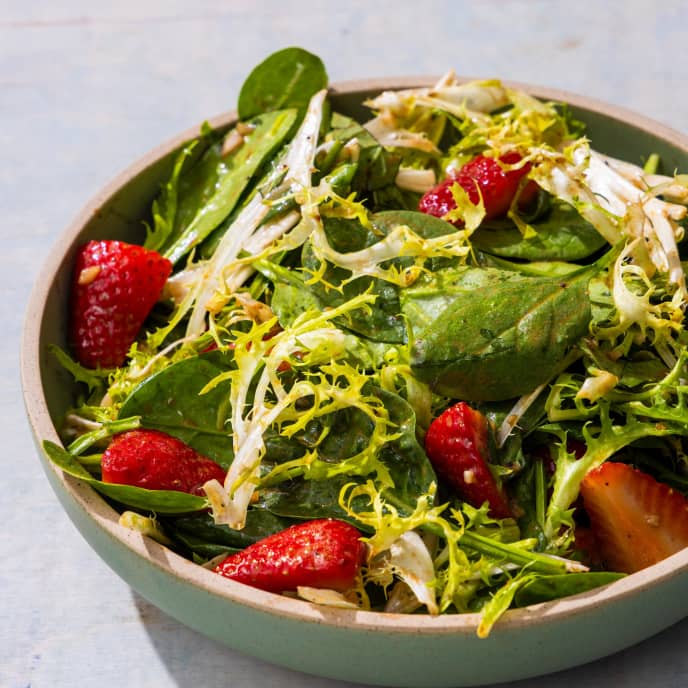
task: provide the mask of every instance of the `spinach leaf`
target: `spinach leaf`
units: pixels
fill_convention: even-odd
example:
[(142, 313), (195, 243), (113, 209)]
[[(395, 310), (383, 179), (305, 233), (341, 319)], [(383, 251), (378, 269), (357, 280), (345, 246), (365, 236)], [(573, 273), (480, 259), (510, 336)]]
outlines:
[(239, 95), (237, 108), (240, 119), (245, 120), (261, 113), (286, 108), (295, 108), (302, 113), (306, 110), (310, 98), (317, 92), (327, 87), (328, 81), (326, 70), (320, 58), (298, 47), (289, 47), (272, 54), (254, 68), (242, 86)]
[(233, 458), (231, 429), (229, 425), (230, 406), (229, 401), (229, 382), (223, 382), (204, 395), (199, 394), (200, 390), (214, 378), (230, 369), (232, 362), (228, 355), (218, 351), (208, 353), (182, 360), (147, 378), (133, 390), (120, 408), (119, 417), (123, 418), (132, 415), (140, 416), (142, 427), (160, 430), (178, 438), (203, 454), (213, 459), (226, 469)]
[(277, 316), (281, 325), (288, 326), (295, 320), (297, 316), (309, 310), (322, 310), (322, 305), (305, 281), (300, 271), (279, 265), (269, 260), (257, 260), (253, 265), (259, 273), (272, 282), (273, 290), (270, 307)]
[(496, 267), (526, 275), (540, 277), (561, 278), (581, 270), (580, 264), (558, 261), (543, 261), (521, 262), (513, 261), (501, 258), (490, 254), (480, 253), (481, 260), (479, 264), (488, 267)]
[(242, 550), (239, 548), (208, 541), (186, 532), (175, 531), (166, 525), (166, 532), (173, 540), (176, 544), (194, 555), (193, 560), (197, 563), (201, 563), (220, 556), (228, 556)]
[[(337, 324), (375, 342), (405, 343), (407, 338), (406, 325), (401, 315), (401, 307), (398, 287), (388, 282), (370, 277), (360, 277), (350, 281), (351, 273), (347, 270), (328, 264), (321, 282), (303, 286), (310, 290), (310, 296), (305, 296), (290, 277), (285, 283), (282, 294), (275, 294), (278, 308), (292, 313), (296, 305), (306, 305), (314, 296), (320, 310), (327, 307), (336, 307), (359, 294), (368, 291), (376, 296), (376, 300), (370, 312), (356, 311)], [(435, 238), (455, 231), (453, 226), (443, 220), (416, 211), (396, 210), (377, 213), (370, 215), (371, 228), (364, 227), (358, 220), (333, 217), (322, 219), (328, 242), (337, 252), (346, 253), (361, 250), (375, 244), (399, 225), (405, 225), (423, 238)], [(306, 242), (302, 254), (302, 263), (305, 270), (314, 272), (320, 268), (320, 262), (313, 252), (310, 242)], [(449, 258), (428, 261), (428, 268), (433, 270), (452, 262)], [(401, 268), (413, 264), (413, 258), (398, 258), (393, 261)]]
[(609, 572), (591, 572), (587, 573), (575, 573), (537, 576), (522, 586), (516, 593), (514, 599), (515, 606), (522, 607), (565, 597), (585, 592), (613, 582), (622, 578), (626, 574)]
[[(389, 442), (381, 449), (379, 457), (388, 469), (394, 482), (394, 487), (383, 491), (383, 498), (404, 514), (412, 513), (418, 498), (427, 493), (432, 482), (436, 482), (436, 476), (424, 451), (416, 439), (415, 414), (407, 402), (397, 395), (375, 388), (374, 393), (383, 401), (399, 434), (398, 438)], [(351, 521), (350, 517), (338, 505), (340, 490), (347, 483), (364, 483), (368, 476), (351, 476), (343, 475), (320, 480), (309, 480), (299, 477), (261, 491), (261, 499), (259, 505), (280, 516), (295, 518), (309, 518), (332, 517)], [(318, 459), (332, 463), (344, 460), (367, 446), (372, 426), (371, 421), (358, 410), (350, 409), (336, 412), (329, 421), (327, 438), (318, 445)], [(357, 504), (354, 500), (353, 508), (370, 509), (366, 501)], [(311, 428), (311, 436), (318, 437), (323, 427)], [(263, 462), (268, 469), (271, 464), (267, 455)], [(301, 441), (306, 445), (308, 438), (304, 437)]]
[(412, 285), (400, 292), (400, 300), (402, 312), (406, 318), (410, 329), (417, 332), (429, 326), (438, 319), (445, 310), (459, 297), (482, 293), (485, 289), (490, 288), (501, 280), (506, 280), (510, 276), (518, 278), (514, 273), (492, 268), (475, 268), (467, 266), (457, 266), (424, 274)]
[[(415, 375), (439, 393), (450, 397), (476, 401), (494, 401), (513, 398), (530, 391), (553, 375), (564, 356), (587, 332), (591, 309), (587, 288), (593, 270), (585, 269), (567, 278), (553, 279), (528, 277), (495, 269), (467, 268), (454, 273), (458, 280), (450, 294), (427, 291), (427, 283), (407, 290), (401, 305), (410, 327), (411, 365)], [(428, 312), (423, 311), (422, 302), (432, 305)]]
[(371, 193), (392, 187), (396, 188), (395, 181), (401, 159), (399, 155), (384, 148), (378, 142), (361, 124), (346, 116), (336, 113), (332, 117), (332, 129), (328, 136), (334, 145), (332, 149), (336, 150), (348, 142), (355, 141), (357, 150), (356, 165), (356, 170), (351, 181), (351, 190), (357, 193), (360, 198), (365, 199), (370, 197)]
[(254, 118), (248, 124), (254, 127), (250, 134), (246, 135), (240, 147), (226, 156), (222, 156), (222, 144), (217, 144), (209, 149), (198, 165), (194, 168), (183, 186), (174, 231), (165, 243), (163, 254), (175, 264), (194, 247), (202, 241), (231, 214), (250, 181), (284, 142), (293, 130), (297, 115), (296, 109), (288, 109), (263, 114)]
[(474, 247), (484, 252), (507, 258), (514, 258), (532, 261), (574, 261), (589, 257), (605, 245), (607, 241), (570, 205), (560, 201), (554, 201), (548, 214), (541, 220), (532, 224), (537, 234), (527, 240), (510, 220), (486, 222), (472, 235), (471, 240)]
[(173, 233), (179, 214), (179, 197), (182, 171), (189, 165), (189, 161), (192, 156), (193, 151), (197, 148), (203, 137), (188, 143), (177, 155), (169, 179), (163, 184), (159, 196), (153, 201), (152, 210), (153, 226), (148, 228), (147, 234), (144, 246), (150, 250), (161, 251), (162, 247), (169, 241)]
[(425, 239), (429, 239), (447, 235), (456, 231), (455, 227), (446, 221), (431, 215), (417, 211), (405, 210), (391, 210), (375, 213), (372, 218), (375, 227), (385, 234), (389, 234), (394, 228), (400, 225), (406, 225), (415, 233)]
[(200, 545), (217, 546), (239, 550), (270, 535), (280, 531), (292, 524), (291, 520), (281, 518), (263, 509), (248, 509), (245, 527), (241, 530), (235, 530), (226, 525), (215, 524), (211, 515), (207, 513), (187, 515), (165, 520), (165, 531), (173, 537), (185, 541), (188, 547), (191, 542), (196, 545), (189, 548), (201, 555)]
[(45, 440), (43, 447), (46, 454), (52, 462), (66, 473), (87, 483), (102, 494), (122, 504), (135, 508), (161, 514), (187, 513), (204, 509), (208, 506), (205, 498), (182, 492), (162, 490), (152, 490), (126, 485), (106, 483), (96, 479), (87, 472), (71, 454), (58, 445)]

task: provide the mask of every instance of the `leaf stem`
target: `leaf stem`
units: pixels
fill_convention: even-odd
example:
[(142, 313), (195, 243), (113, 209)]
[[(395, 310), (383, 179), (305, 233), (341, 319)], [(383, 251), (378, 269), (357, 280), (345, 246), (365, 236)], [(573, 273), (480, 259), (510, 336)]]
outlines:
[(589, 569), (578, 562), (555, 556), (524, 550), (477, 534), (467, 530), (462, 536), (460, 542), (467, 547), (477, 552), (495, 559), (511, 561), (536, 572), (553, 574), (558, 573), (584, 572)]
[(75, 440), (67, 447), (67, 451), (73, 455), (80, 455), (92, 446), (98, 442), (119, 433), (139, 428), (141, 425), (141, 416), (133, 416), (110, 422), (105, 422), (98, 428), (79, 437)]

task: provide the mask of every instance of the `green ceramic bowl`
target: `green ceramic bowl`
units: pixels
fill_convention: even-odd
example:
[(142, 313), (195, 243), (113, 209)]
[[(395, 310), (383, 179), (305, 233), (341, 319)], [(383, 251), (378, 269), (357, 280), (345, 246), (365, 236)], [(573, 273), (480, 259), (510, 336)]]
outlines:
[[(263, 592), (223, 578), (183, 559), (157, 543), (118, 525), (118, 515), (91, 487), (55, 469), (39, 451), (47, 478), (71, 519), (98, 554), (139, 593), (179, 621), (242, 652), (304, 672), (357, 682), (395, 686), (469, 686), (522, 678), (560, 670), (604, 656), (644, 639), (688, 615), (688, 548), (650, 568), (593, 592), (506, 613), (487, 640), (476, 637), (477, 615), (447, 615), (439, 617), (388, 614), (327, 608)], [(157, 148), (124, 172), (91, 201), (58, 241), (37, 282), (28, 308), (22, 347), (22, 375), (26, 408), (38, 447), (43, 439), (59, 441), (55, 426), (70, 403), (71, 381), (47, 352), (48, 343), (65, 344), (67, 303), (71, 265), (77, 246), (94, 237), (141, 241), (141, 224), (179, 146), (197, 134), (196, 128)], [(596, 149), (633, 162), (640, 162), (651, 152), (659, 153), (666, 170), (688, 170), (688, 138), (640, 116), (566, 93), (521, 86), (538, 97), (570, 102), (576, 115), (585, 121)], [(382, 90), (431, 83), (429, 79), (400, 79), (345, 83), (333, 88), (332, 97), (337, 110), (364, 117), (361, 100)], [(227, 126), (235, 119), (232, 113), (212, 121), (213, 126)]]

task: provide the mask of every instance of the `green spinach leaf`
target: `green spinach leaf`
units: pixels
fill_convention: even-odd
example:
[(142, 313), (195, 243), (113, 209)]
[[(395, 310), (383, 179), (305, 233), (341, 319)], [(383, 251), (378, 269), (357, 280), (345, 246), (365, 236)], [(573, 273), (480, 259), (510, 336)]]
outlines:
[(235, 530), (226, 525), (215, 524), (211, 515), (207, 513), (195, 514), (166, 519), (164, 524), (166, 532), (176, 539), (185, 539), (187, 547), (192, 540), (196, 546), (189, 548), (201, 554), (200, 545), (225, 547), (240, 550), (270, 535), (280, 531), (292, 524), (291, 520), (281, 518), (263, 509), (248, 509), (245, 527), (241, 530)]
[(262, 113), (285, 108), (295, 108), (302, 113), (306, 110), (310, 98), (317, 92), (327, 87), (328, 81), (326, 70), (320, 58), (301, 48), (289, 47), (272, 54), (254, 68), (245, 81), (240, 91), (237, 108), (240, 119), (245, 120)]
[(207, 508), (207, 501), (202, 497), (182, 492), (162, 490), (150, 490), (133, 486), (108, 483), (98, 480), (85, 470), (71, 454), (58, 445), (45, 440), (43, 447), (46, 454), (52, 462), (66, 473), (87, 483), (102, 494), (115, 501), (130, 507), (161, 514), (167, 514), (186, 513), (201, 510)]
[[(415, 375), (439, 393), (455, 398), (476, 401), (494, 401), (513, 398), (530, 391), (553, 375), (564, 356), (587, 332), (591, 311), (587, 285), (593, 271), (586, 269), (562, 279), (535, 278), (493, 269), (468, 268), (455, 272), (458, 282), (450, 294), (427, 292), (427, 283), (414, 292), (413, 288), (407, 290), (402, 306), (411, 330), (411, 364)], [(422, 301), (431, 303), (429, 311), (423, 311)]]
[(301, 271), (282, 266), (268, 260), (258, 260), (253, 264), (257, 271), (271, 282), (273, 287), (270, 303), (271, 308), (278, 318), (281, 325), (288, 326), (301, 314), (310, 310), (321, 310), (321, 303), (306, 283)]
[(391, 210), (374, 213), (372, 220), (376, 228), (388, 235), (397, 225), (407, 225), (413, 232), (426, 239), (436, 238), (450, 234), (456, 231), (455, 227), (444, 220), (422, 212), (409, 210)]
[(514, 224), (509, 220), (487, 222), (471, 236), (471, 242), (476, 249), (502, 257), (521, 259), (531, 261), (576, 261), (589, 257), (608, 243), (571, 205), (556, 200), (545, 217), (532, 225), (537, 233), (531, 238), (525, 238)]
[(136, 387), (122, 405), (119, 412), (121, 419), (131, 415), (140, 416), (142, 427), (160, 430), (176, 437), (227, 468), (233, 457), (231, 429), (229, 423), (230, 408), (229, 399), (229, 382), (223, 382), (204, 395), (200, 395), (200, 390), (215, 377), (227, 371), (232, 365), (231, 358), (222, 352), (215, 351), (182, 360), (149, 377)]
[(423, 274), (415, 283), (399, 293), (402, 311), (411, 330), (417, 332), (421, 331), (437, 320), (441, 315), (456, 299), (478, 294), (515, 274), (516, 273), (490, 268), (475, 268), (467, 266), (456, 266), (433, 272)]
[(590, 572), (588, 573), (573, 573), (557, 575), (545, 575), (535, 577), (518, 590), (514, 598), (515, 606), (521, 607), (557, 599), (585, 592), (613, 582), (622, 578), (626, 574), (609, 572)]
[(293, 130), (298, 112), (292, 108), (263, 114), (247, 123), (255, 128), (244, 137), (243, 143), (232, 153), (223, 156), (221, 142), (210, 148), (200, 162), (193, 169), (180, 187), (182, 194), (179, 200), (179, 207), (173, 231), (163, 247), (163, 255), (175, 263), (201, 242), (232, 213), (250, 181), (285, 141)]

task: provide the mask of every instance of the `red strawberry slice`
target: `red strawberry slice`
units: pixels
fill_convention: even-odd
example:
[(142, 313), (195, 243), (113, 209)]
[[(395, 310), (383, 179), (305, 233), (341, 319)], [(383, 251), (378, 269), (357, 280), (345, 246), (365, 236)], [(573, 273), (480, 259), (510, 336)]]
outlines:
[(223, 576), (269, 592), (281, 592), (293, 590), (300, 586), (346, 591), (354, 587), (360, 569), (365, 559), (366, 547), (360, 539), (361, 534), (354, 526), (342, 521), (331, 519), (319, 519), (296, 524), (278, 533), (271, 535), (224, 559), (214, 570)]
[(213, 460), (201, 454), (180, 440), (160, 431), (144, 429), (130, 431), (116, 436), (103, 454), (101, 461), (102, 477), (103, 482), (129, 485), (156, 490), (171, 490), (201, 495), (203, 484), (213, 478), (223, 483), (227, 472)]
[[(485, 219), (492, 219), (506, 214), (518, 190), (521, 179), (530, 169), (530, 164), (525, 164), (521, 168), (508, 171), (504, 170), (496, 159), (478, 155), (456, 172), (428, 191), (419, 201), (419, 211), (442, 218), (450, 211), (457, 207), (450, 188), (457, 182), (468, 195), (469, 199), (474, 205), (478, 205), (482, 196), (485, 212)], [(523, 190), (519, 199), (521, 205), (528, 203), (534, 196), (537, 191), (537, 186), (531, 182)], [(510, 152), (498, 159), (503, 163), (510, 165), (517, 164), (522, 158), (518, 152)], [(454, 225), (463, 226), (462, 221), (453, 221)]]
[(506, 518), (512, 515), (505, 493), (498, 484), (489, 468), (489, 459), (488, 422), (485, 416), (464, 402), (459, 402), (445, 411), (431, 423), (425, 438), (425, 450), (439, 477), (444, 479), (457, 493), (460, 497), (473, 506), (479, 507), (488, 501), (490, 508), (490, 514), (496, 518)]
[(654, 564), (688, 546), (688, 501), (679, 493), (645, 473), (626, 464), (615, 462), (608, 462), (589, 472), (581, 483), (581, 491), (585, 508), (589, 515), (592, 529), (602, 559), (609, 569), (626, 573), (632, 573)]
[(158, 299), (172, 268), (170, 261), (155, 252), (136, 245), (110, 240), (88, 242), (77, 254), (71, 292), (70, 338), (78, 361), (87, 368), (116, 367), (122, 364), (143, 323)]

